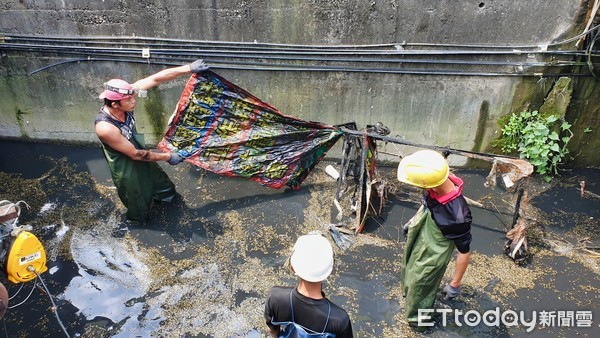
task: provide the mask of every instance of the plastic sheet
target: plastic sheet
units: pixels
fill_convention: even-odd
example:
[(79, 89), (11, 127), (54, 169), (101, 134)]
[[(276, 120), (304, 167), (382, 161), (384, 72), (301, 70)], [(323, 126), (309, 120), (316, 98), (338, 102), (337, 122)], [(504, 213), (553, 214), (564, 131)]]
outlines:
[(297, 189), (316, 164), (343, 134), (338, 128), (320, 123), (307, 121), (284, 115), (276, 109), (248, 92), (211, 71), (206, 71), (191, 76), (182, 94), (164, 137), (158, 147), (165, 151), (175, 151), (197, 166), (221, 175), (247, 178), (273, 188), (280, 188), (286, 185)]

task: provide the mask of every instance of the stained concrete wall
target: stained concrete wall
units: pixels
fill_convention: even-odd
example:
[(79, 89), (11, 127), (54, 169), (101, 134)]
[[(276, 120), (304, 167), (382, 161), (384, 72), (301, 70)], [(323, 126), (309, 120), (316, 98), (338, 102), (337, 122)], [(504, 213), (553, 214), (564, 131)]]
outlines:
[[(123, 1), (110, 0), (90, 1), (9, 0), (0, 4), (0, 33), (42, 36), (95, 37), (151, 37), (193, 40), (321, 45), (400, 44), (404, 43), (467, 44), (508, 46), (543, 46), (575, 36), (584, 29), (590, 1), (574, 0), (523, 1), (502, 0), (476, 1), (426, 1), (418, 0), (364, 1), (309, 0), (186, 1), (160, 0)], [(478, 151), (491, 151), (490, 144), (498, 135), (497, 119), (531, 102), (541, 103), (554, 79), (511, 76), (479, 76), (388, 74), (367, 72), (271, 71), (233, 69), (225, 66), (220, 58), (207, 56), (206, 60), (216, 72), (276, 107), (285, 114), (333, 124), (356, 121), (359, 127), (381, 122), (392, 130), (392, 135), (414, 142)], [(0, 93), (0, 136), (97, 142), (93, 128), (93, 119), (100, 106), (97, 96), (105, 80), (118, 76), (132, 82), (165, 66), (103, 61), (66, 63), (29, 75), (34, 70), (75, 57), (37, 52), (13, 52), (0, 46)], [(138, 127), (145, 135), (149, 143), (157, 143), (161, 132), (149, 119), (148, 104), (161, 109), (160, 118), (166, 122), (178, 99), (186, 79), (182, 78), (160, 86), (153, 100), (140, 99), (136, 112)], [(587, 114), (598, 106), (599, 87), (590, 76), (577, 78), (578, 86), (588, 88), (574, 95), (578, 110), (567, 115), (578, 129), (598, 122), (597, 117)], [(600, 154), (587, 155), (577, 160), (582, 164), (600, 164)], [(598, 142), (598, 136), (587, 134), (587, 147)], [(563, 47), (573, 49), (574, 42)]]
[(5, 0), (0, 6), (0, 27), (2, 32), (41, 35), (86, 36), (137, 36), (226, 41), (251, 41), (306, 44), (366, 44), (406, 42), (526, 44), (546, 44), (568, 33), (583, 13), (588, 1), (576, 0), (521, 1), (505, 0), (473, 0), (453, 1), (411, 0), (366, 1), (338, 0), (227, 0), (223, 1), (171, 0), (141, 0), (137, 1), (105, 0), (101, 1), (91, 0), (66, 1), (50, 0)]

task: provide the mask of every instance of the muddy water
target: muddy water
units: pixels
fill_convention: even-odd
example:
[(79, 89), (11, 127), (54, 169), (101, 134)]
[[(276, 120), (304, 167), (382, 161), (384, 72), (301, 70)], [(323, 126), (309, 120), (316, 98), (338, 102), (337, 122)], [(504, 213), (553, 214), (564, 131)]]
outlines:
[[(296, 236), (314, 230), (327, 232), (327, 224), (334, 221), (333, 198), (335, 183), (324, 172), (326, 162), (321, 163), (298, 190), (274, 190), (249, 181), (216, 176), (183, 163), (175, 167), (163, 166), (178, 188), (181, 198), (173, 203), (153, 206), (152, 219), (146, 226), (125, 228), (121, 222), (123, 211), (99, 148), (1, 141), (3, 155), (0, 161), (0, 197), (12, 201), (25, 200), (31, 208), (22, 212), (20, 224), (31, 224), (47, 250), (49, 271), (41, 275), (55, 300), (61, 320), (71, 336), (98, 337), (267, 337), (263, 317), (264, 299), (271, 285), (293, 285), (296, 281), (284, 263)], [(597, 168), (563, 172), (562, 178), (549, 185), (530, 178), (524, 183), (531, 194), (522, 216), (527, 218), (531, 264), (518, 266), (503, 254), (504, 234), (511, 224), (515, 195), (499, 187), (492, 189), (483, 187), (486, 171), (457, 171), (467, 182), (464, 195), (484, 205), (472, 208), (474, 218), (473, 229), (472, 260), (464, 280), (462, 296), (452, 302), (439, 298), (436, 306), (440, 309), (468, 311), (523, 311), (525, 318), (531, 321), (533, 311), (564, 312), (562, 323), (555, 318), (554, 326), (537, 324), (531, 331), (524, 324), (468, 325), (462, 319), (436, 317), (437, 325), (426, 335), (436, 337), (474, 336), (479, 337), (533, 336), (542, 337), (599, 336), (599, 241), (600, 172)], [(382, 175), (388, 180), (391, 192), (381, 218), (371, 219), (347, 251), (335, 246), (336, 260), (334, 272), (325, 285), (326, 294), (350, 313), (356, 337), (412, 337), (421, 335), (408, 328), (403, 319), (403, 303), (398, 282), (404, 241), (399, 228), (417, 209), (418, 193), (394, 183), (392, 168), (382, 168)], [(64, 335), (51, 309), (49, 298), (35, 282), (14, 285), (1, 274), (0, 279), (8, 288), (12, 305), (19, 305), (7, 311), (0, 337), (59, 337)], [(564, 314), (591, 310), (591, 327), (576, 326), (564, 319)], [(580, 186), (582, 180), (587, 182), (583, 194)], [(452, 262), (445, 277), (450, 277)]]

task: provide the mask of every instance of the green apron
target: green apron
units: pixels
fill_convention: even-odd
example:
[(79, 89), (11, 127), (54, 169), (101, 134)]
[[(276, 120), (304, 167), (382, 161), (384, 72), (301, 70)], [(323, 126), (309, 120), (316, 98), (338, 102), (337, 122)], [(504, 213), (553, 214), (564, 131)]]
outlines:
[[(401, 276), (402, 293), (405, 298), (405, 311), (408, 322), (414, 326), (418, 326), (418, 309), (433, 309), (437, 291), (451, 257), (455, 244), (450, 240), (446, 239), (432, 218), (429, 210), (423, 205), (409, 222), (409, 226), (406, 245), (405, 244)], [(424, 315), (433, 316), (433, 311)]]
[[(136, 161), (104, 144), (102, 144), (104, 154), (110, 169), (113, 181), (117, 189), (119, 198), (127, 208), (126, 218), (130, 220), (138, 222), (144, 222), (148, 217), (149, 209), (153, 200), (169, 202), (173, 199), (176, 193), (174, 184), (160, 166), (155, 162)], [(138, 149), (146, 149), (143, 139), (134, 132), (129, 141)]]

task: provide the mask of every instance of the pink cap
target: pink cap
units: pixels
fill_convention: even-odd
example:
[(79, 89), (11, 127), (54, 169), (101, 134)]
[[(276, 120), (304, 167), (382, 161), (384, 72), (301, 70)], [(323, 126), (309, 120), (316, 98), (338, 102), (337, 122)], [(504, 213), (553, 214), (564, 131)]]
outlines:
[(127, 82), (123, 80), (119, 79), (112, 79), (104, 84), (105, 89), (99, 96), (100, 99), (108, 99), (112, 101), (117, 101), (128, 98), (133, 95), (135, 91), (131, 85)]

